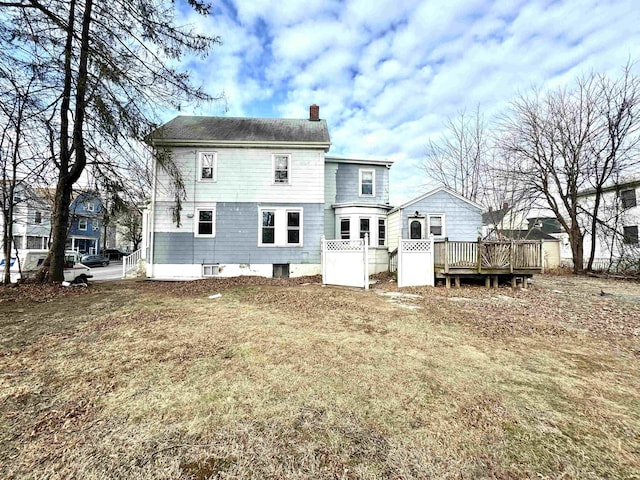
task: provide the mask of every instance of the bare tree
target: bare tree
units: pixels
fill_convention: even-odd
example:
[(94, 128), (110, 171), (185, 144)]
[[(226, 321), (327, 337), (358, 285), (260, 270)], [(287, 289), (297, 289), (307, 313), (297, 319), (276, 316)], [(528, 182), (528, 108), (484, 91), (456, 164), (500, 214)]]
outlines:
[(449, 118), (445, 124), (445, 132), (436, 140), (430, 140), (426, 148), (426, 157), (423, 167), (427, 176), (473, 201), (480, 202), (485, 192), (487, 167), (491, 156), (491, 146), (488, 140), (486, 124), (478, 106), (474, 113), (470, 115), (463, 111), (456, 118)]
[[(500, 145), (505, 154), (517, 159), (515, 174), (518, 183), (531, 199), (540, 199), (543, 205), (549, 208), (568, 234), (572, 252), (574, 272), (582, 272), (584, 267), (584, 236), (589, 231), (592, 235), (591, 255), (586, 268), (591, 269), (595, 250), (595, 234), (604, 185), (614, 181), (616, 176), (632, 167), (637, 162), (638, 100), (638, 78), (632, 76), (628, 66), (619, 80), (611, 80), (605, 76), (594, 74), (578, 79), (573, 89), (562, 89), (545, 93), (537, 91), (530, 95), (524, 95), (512, 102), (510, 112), (503, 118)], [(586, 209), (578, 193), (590, 188), (594, 188), (595, 198), (594, 205)]]
[[(0, 55), (0, 61), (27, 70), (35, 63), (49, 67), (38, 76), (41, 84), (49, 87), (49, 137), (56, 170), (56, 192), (54, 208), (49, 280), (60, 281), (63, 277), (64, 255), (69, 219), (69, 207), (73, 186), (81, 177), (88, 165), (98, 165), (94, 172), (118, 170), (104, 167), (104, 162), (114, 158), (127, 158), (126, 152), (131, 146), (131, 139), (140, 141), (153, 128), (156, 106), (180, 108), (181, 102), (208, 100), (212, 98), (201, 89), (192, 86), (186, 73), (176, 70), (174, 66), (184, 53), (206, 54), (219, 38), (203, 36), (176, 24), (174, 3), (153, 0), (98, 2), (91, 0), (52, 0), (45, 3), (35, 0), (24, 0), (16, 2), (0, 2), (0, 39), (6, 47)], [(209, 14), (209, 5), (199, 0), (186, 1), (199, 14)]]

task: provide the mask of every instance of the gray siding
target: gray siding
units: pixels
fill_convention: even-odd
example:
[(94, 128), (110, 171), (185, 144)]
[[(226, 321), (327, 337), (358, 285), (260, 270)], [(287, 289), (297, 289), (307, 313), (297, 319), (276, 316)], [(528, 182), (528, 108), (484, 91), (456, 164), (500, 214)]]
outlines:
[[(216, 206), (216, 238), (197, 238), (190, 232), (156, 232), (154, 236), (154, 264), (191, 264), (214, 263), (241, 264), (246, 263), (260, 264), (283, 263), (320, 263), (320, 240), (323, 233), (324, 208), (322, 204), (242, 203), (226, 203), (218, 202)], [(303, 207), (303, 247), (258, 247), (258, 210), (259, 206), (282, 207)]]
[[(389, 169), (385, 166), (375, 166), (344, 163), (339, 163), (336, 176), (336, 204), (353, 202), (377, 204), (384, 204), (389, 202)], [(363, 197), (359, 196), (359, 169), (371, 169), (375, 171), (375, 197)]]
[(325, 163), (324, 194), (325, 201), (324, 206), (325, 211), (324, 216), (324, 234), (327, 239), (333, 239), (335, 235), (335, 214), (332, 205), (336, 203), (336, 196), (338, 164), (334, 163)]
[(425, 198), (404, 208), (402, 212), (402, 238), (409, 238), (409, 234), (407, 226), (408, 217), (413, 215), (417, 210), (421, 215), (436, 214), (445, 214), (445, 232), (450, 241), (476, 241), (481, 232), (482, 222), (481, 210), (443, 190), (432, 195)]

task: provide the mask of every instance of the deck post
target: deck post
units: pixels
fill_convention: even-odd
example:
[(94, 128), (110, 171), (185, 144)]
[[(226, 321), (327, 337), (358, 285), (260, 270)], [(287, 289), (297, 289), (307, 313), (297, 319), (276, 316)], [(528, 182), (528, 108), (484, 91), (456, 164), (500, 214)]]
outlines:
[[(448, 237), (444, 237), (444, 273), (448, 275), (449, 269), (449, 261), (448, 256), (449, 250), (448, 246), (449, 240), (448, 242)], [(447, 280), (449, 281), (449, 285), (450, 285), (450, 281), (447, 276)]]
[(477, 260), (476, 258), (477, 264), (477, 271), (480, 275), (482, 268), (482, 254), (481, 256), (482, 248), (482, 240), (480, 236), (478, 236), (477, 247), (476, 252)]
[(515, 247), (513, 237), (510, 242), (510, 272), (512, 275), (514, 270), (515, 252)]
[(494, 275), (493, 277), (492, 275), (493, 284), (493, 288), (498, 288), (499, 284), (498, 278), (499, 279), (498, 275)]
[(490, 288), (491, 286), (491, 278), (488, 274), (486, 277), (485, 275), (485, 288)]
[(457, 274), (455, 277), (455, 286), (456, 288), (460, 288), (460, 278)]
[(517, 285), (517, 277), (514, 275), (512, 275), (511, 280), (511, 285), (512, 289), (516, 289)]
[(452, 288), (451, 287), (451, 280), (449, 275), (445, 275), (445, 287), (448, 289)]

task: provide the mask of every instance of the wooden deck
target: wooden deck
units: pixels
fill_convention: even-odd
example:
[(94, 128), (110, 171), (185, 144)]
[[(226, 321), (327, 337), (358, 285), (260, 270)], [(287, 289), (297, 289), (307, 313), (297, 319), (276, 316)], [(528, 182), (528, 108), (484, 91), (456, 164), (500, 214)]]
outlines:
[(434, 266), (436, 279), (445, 279), (448, 288), (452, 278), (458, 287), (462, 278), (469, 278), (484, 279), (487, 286), (497, 286), (500, 279), (510, 280), (514, 288), (518, 282), (526, 289), (528, 278), (537, 273), (542, 273), (543, 266), (542, 241), (488, 241), (466, 242), (445, 240), (434, 244)]

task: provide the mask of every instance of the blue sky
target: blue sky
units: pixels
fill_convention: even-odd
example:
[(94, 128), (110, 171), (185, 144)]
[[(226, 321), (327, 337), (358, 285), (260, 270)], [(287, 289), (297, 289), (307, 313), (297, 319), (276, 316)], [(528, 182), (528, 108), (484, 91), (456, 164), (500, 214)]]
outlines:
[(628, 60), (640, 62), (640, 4), (635, 0), (604, 1), (590, 0), (444, 0), (434, 1), (402, 0), (221, 0), (213, 2), (213, 15), (206, 18), (191, 15), (181, 20), (202, 32), (220, 36), (223, 42), (205, 59), (186, 59), (196, 81), (202, 83), (212, 95), (224, 92), (227, 102), (167, 113), (167, 120), (179, 113), (184, 114), (295, 118), (307, 118), (310, 103), (320, 105), (320, 116), (328, 122), (332, 143), (331, 154), (393, 159), (390, 193), (392, 204), (399, 204), (424, 192), (430, 185), (421, 169), (428, 140), (439, 136), (448, 117), (456, 117), (462, 110), (474, 111), (478, 105), (487, 119), (503, 111), (510, 101), (534, 87), (544, 89), (568, 85), (578, 76), (593, 71), (617, 75)]

